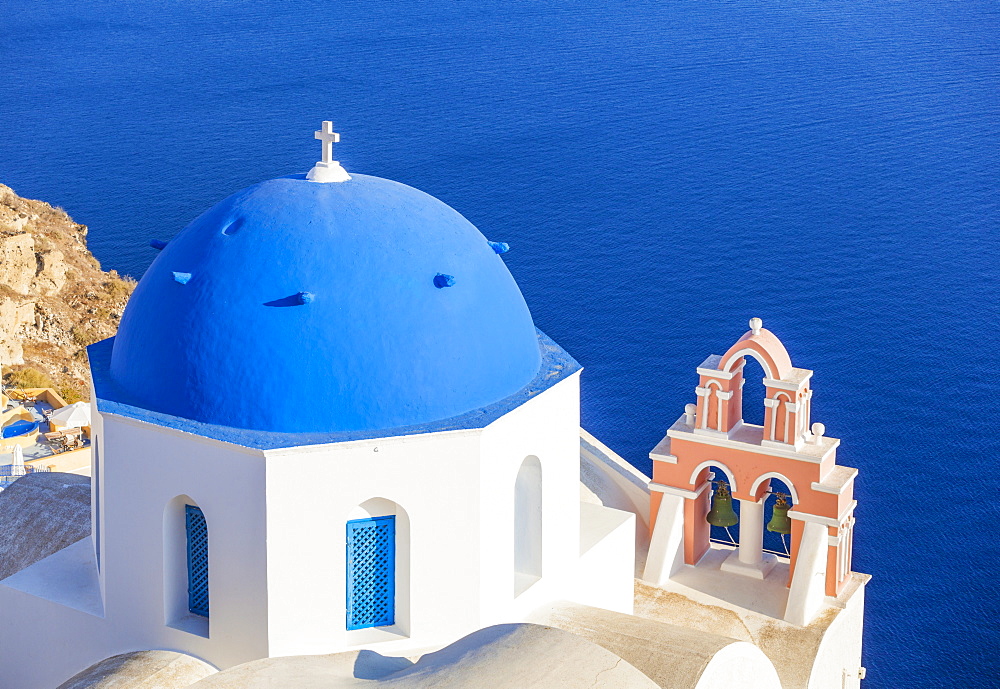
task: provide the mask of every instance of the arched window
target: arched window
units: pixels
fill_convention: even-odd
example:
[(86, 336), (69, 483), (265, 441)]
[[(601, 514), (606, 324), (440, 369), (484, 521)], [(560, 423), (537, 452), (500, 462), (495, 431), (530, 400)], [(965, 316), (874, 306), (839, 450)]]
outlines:
[(164, 609), (165, 623), (169, 626), (206, 637), (209, 631), (209, 532), (207, 519), (201, 507), (188, 495), (180, 495), (169, 501), (164, 509), (163, 520), (163, 549)]
[(788, 410), (786, 404), (791, 401), (787, 393), (779, 392), (774, 399), (778, 401), (772, 411), (774, 428), (773, 439), (779, 442), (788, 442), (788, 430), (787, 426), (788, 420)]
[(706, 386), (709, 392), (706, 401), (706, 422), (701, 426), (705, 428), (720, 430), (721, 428), (722, 400), (720, 398), (721, 389), (720, 385), (717, 381), (711, 380)]
[(93, 541), (94, 539), (95, 558), (98, 572), (102, 571), (102, 518), (101, 465), (100, 442), (99, 437), (94, 437), (92, 443), (92, 478), (91, 482), (93, 496), (92, 505)]
[[(716, 506), (715, 501), (716, 492), (720, 489), (720, 483), (724, 485), (724, 492), (729, 494), (727, 498), (723, 496), (722, 500), (727, 501), (729, 506), (738, 518), (740, 513), (740, 501), (733, 496), (734, 487), (730, 478), (731, 472), (718, 465), (710, 465), (704, 473), (705, 480), (711, 481), (711, 485), (705, 495), (708, 502), (706, 511), (710, 511), (714, 507), (723, 507), (722, 503)], [(709, 538), (713, 541), (730, 545), (738, 545), (740, 536), (740, 526), (738, 521), (737, 523), (726, 527), (711, 525), (709, 529)]]
[(351, 630), (394, 625), (395, 621), (395, 589), (396, 519), (394, 515), (389, 515), (347, 521), (347, 628)]
[(763, 382), (766, 375), (764, 369), (755, 357), (746, 355), (743, 370), (742, 410), (742, 418), (745, 424), (763, 426), (765, 419), (764, 400), (766, 392)]
[(540, 460), (534, 456), (529, 456), (523, 460), (516, 478), (514, 494), (514, 552), (515, 596), (521, 593), (542, 577), (543, 546), (542, 529), (542, 471)]
[(384, 498), (371, 498), (352, 509), (346, 517), (346, 627), (349, 631), (378, 627), (392, 627), (396, 633), (409, 634), (409, 613), (410, 527), (408, 515), (399, 504)]
[(208, 617), (209, 613), (209, 565), (208, 532), (207, 525), (203, 512), (199, 507), (187, 504), (185, 510), (188, 609), (190, 613)]
[(785, 502), (793, 509), (795, 503), (794, 494), (786, 481), (772, 475), (768, 480), (767, 493), (764, 494), (764, 509), (763, 520), (764, 528), (762, 544), (764, 552), (770, 552), (781, 557), (788, 557), (790, 552), (790, 535), (769, 531), (767, 526), (773, 518), (774, 506), (777, 502), (779, 493), (784, 495)]

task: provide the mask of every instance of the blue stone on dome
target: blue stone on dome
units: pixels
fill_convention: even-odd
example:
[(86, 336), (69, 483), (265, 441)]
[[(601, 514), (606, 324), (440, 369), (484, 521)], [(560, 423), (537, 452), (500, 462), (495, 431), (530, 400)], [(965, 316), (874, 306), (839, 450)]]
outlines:
[[(137, 286), (125, 312), (111, 352), (110, 375), (123, 392), (145, 409), (200, 422), (243, 429), (288, 433), (366, 431), (427, 423), (471, 412), (515, 394), (535, 378), (541, 362), (537, 335), (528, 309), (514, 279), (474, 225), (441, 201), (403, 184), (360, 174), (343, 183), (315, 183), (295, 175), (260, 183), (234, 194), (201, 215), (164, 247)], [(461, 274), (461, 289), (439, 290), (427, 276)], [(172, 273), (178, 265), (199, 277), (178, 290)]]
[(433, 281), (435, 286), (439, 288), (442, 288), (454, 286), (455, 282), (454, 276), (439, 273), (435, 276)]

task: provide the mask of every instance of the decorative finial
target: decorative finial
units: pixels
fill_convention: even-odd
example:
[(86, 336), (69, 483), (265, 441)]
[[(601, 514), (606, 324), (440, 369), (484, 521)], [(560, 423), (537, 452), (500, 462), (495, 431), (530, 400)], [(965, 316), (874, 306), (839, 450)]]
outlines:
[(333, 144), (339, 142), (340, 138), (339, 133), (334, 132), (332, 121), (323, 121), (321, 130), (317, 130), (314, 134), (315, 138), (322, 142), (322, 158), (307, 174), (306, 179), (311, 181), (327, 183), (336, 182), (344, 182), (352, 179), (338, 162), (333, 159)]
[(825, 425), (821, 423), (817, 422), (812, 424), (811, 428), (812, 436), (813, 436), (812, 441), (814, 444), (818, 444), (824, 435), (826, 430)]
[(750, 319), (749, 324), (751, 330), (753, 335), (758, 335), (762, 327), (762, 319), (755, 317)]

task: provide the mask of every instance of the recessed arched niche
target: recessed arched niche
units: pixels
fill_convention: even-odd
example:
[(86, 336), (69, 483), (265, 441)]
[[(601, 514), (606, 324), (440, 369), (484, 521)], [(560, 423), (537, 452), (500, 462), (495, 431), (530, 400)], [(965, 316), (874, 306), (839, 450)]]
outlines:
[(525, 591), (542, 577), (543, 549), (542, 525), (543, 521), (542, 478), (542, 467), (538, 457), (531, 455), (523, 460), (517, 474), (514, 489), (514, 590), (515, 596)]
[(347, 603), (346, 627), (349, 635), (360, 640), (374, 629), (383, 629), (402, 636), (409, 635), (410, 618), (411, 525), (408, 513), (400, 504), (386, 498), (373, 497), (349, 510), (345, 524), (348, 559), (344, 573)]
[(168, 626), (207, 638), (209, 634), (209, 622), (210, 582), (209, 519), (202, 507), (190, 495), (178, 495), (167, 502), (163, 512), (163, 561), (164, 623)]

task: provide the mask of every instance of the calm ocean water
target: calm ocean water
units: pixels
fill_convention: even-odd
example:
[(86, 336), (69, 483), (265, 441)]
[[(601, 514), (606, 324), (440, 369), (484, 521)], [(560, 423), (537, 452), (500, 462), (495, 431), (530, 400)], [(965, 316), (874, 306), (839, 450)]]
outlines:
[(507, 258), (540, 327), (584, 363), (584, 425), (640, 468), (649, 469), (646, 454), (693, 396), (694, 368), (707, 354), (722, 353), (756, 315), (785, 341), (797, 365), (815, 370), (814, 418), (842, 440), (840, 462), (861, 469), (855, 568), (875, 575), (868, 591), (865, 687), (986, 687), (997, 681), (1000, 620), (997, 484), (1000, 426), (996, 418), (1000, 264), (997, 243), (1000, 154), (1000, 9), (994, 1), (920, 2), (677, 0), (673, 2), (434, 0), (245, 3), (234, 0), (95, 0), (85, 3), (0, 0), (0, 180), (27, 196), (58, 204), (91, 228), (91, 247), (105, 267), (140, 276), (152, 257), (148, 238), (168, 239), (204, 209), (244, 185), (309, 167), (319, 152), (311, 134), (321, 119), (333, 119), (343, 138), (336, 155), (349, 170), (397, 179), (434, 194), (468, 216), (488, 237), (513, 244)]

